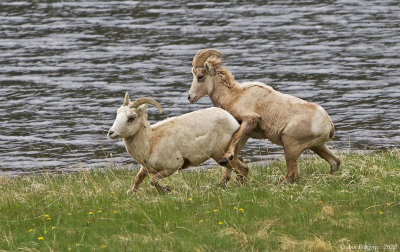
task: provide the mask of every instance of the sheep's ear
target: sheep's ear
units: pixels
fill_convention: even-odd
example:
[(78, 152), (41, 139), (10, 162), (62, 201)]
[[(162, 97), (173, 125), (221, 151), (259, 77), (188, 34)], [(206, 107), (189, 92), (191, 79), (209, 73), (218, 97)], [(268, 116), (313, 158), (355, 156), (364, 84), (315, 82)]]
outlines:
[(146, 104), (142, 104), (144, 105), (141, 105), (137, 108), (135, 110), (138, 115), (141, 115), (145, 113), (147, 109), (148, 105)]
[(208, 74), (212, 75), (210, 76), (215, 76), (216, 73), (211, 64), (210, 65), (207, 61), (204, 63), (204, 67)]
[(127, 92), (126, 91), (124, 99), (123, 106), (128, 106), (130, 102), (129, 93)]

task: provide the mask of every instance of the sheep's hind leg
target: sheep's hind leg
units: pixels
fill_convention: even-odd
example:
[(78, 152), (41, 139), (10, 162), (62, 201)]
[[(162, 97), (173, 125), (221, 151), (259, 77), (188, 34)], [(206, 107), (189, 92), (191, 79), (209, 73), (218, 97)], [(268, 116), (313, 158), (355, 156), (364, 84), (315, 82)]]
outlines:
[(338, 170), (341, 162), (339, 158), (330, 151), (326, 144), (324, 144), (322, 145), (310, 148), (313, 152), (314, 152), (319, 156), (328, 162), (330, 166), (330, 172), (331, 174)]
[(287, 173), (286, 175), (281, 182), (293, 182), (299, 178), (300, 174), (298, 162), (298, 160), (300, 156), (300, 154), (298, 154), (286, 153), (286, 150), (285, 152), (285, 157), (287, 169)]
[(166, 193), (171, 191), (171, 190), (168, 185), (164, 186), (162, 186), (159, 184), (159, 180), (163, 178), (167, 177), (171, 175), (176, 171), (174, 170), (162, 170), (164, 171), (160, 171), (152, 176), (150, 181), (151, 185), (152, 185), (156, 188), (158, 192), (162, 193)]
[(143, 181), (144, 179), (148, 174), (147, 169), (146, 171), (145, 167), (141, 166), (141, 167), (137, 175), (136, 175), (134, 184), (131, 189), (127, 191), (127, 195), (128, 194), (138, 191), (137, 190), (139, 186)]
[(218, 185), (222, 187), (226, 187), (227, 183), (230, 181), (231, 177), (232, 168), (230, 164), (226, 165), (224, 174), (221, 179)]
[(282, 140), (284, 151), (287, 169), (287, 174), (283, 180), (282, 182), (292, 182), (298, 179), (300, 175), (300, 173), (298, 161), (301, 154), (307, 147), (307, 144), (297, 144), (295, 143), (295, 139), (293, 139), (289, 137), (283, 137)]
[(228, 147), (227, 151), (224, 155), (218, 162), (221, 165), (226, 165), (233, 157), (238, 144), (244, 136), (254, 129), (258, 124), (261, 118), (258, 114), (254, 113), (253, 114), (248, 116), (244, 117), (245, 118), (242, 122), (239, 128), (233, 135)]
[(235, 160), (236, 159), (232, 160), (232, 165), (236, 174), (236, 179), (237, 183), (244, 186), (245, 185), (246, 185), (249, 168), (243, 163), (239, 160), (240, 159)]

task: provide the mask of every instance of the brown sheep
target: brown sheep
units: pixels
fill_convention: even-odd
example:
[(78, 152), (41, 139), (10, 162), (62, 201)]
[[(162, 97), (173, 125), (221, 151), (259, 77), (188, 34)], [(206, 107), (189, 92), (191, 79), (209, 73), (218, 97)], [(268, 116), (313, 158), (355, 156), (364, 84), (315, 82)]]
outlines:
[(334, 126), (329, 116), (322, 107), (293, 96), (281, 93), (262, 83), (256, 82), (250, 82), (239, 84), (229, 70), (222, 66), (221, 53), (214, 49), (205, 49), (198, 52), (193, 59), (192, 65), (193, 81), (190, 89), (188, 99), (193, 104), (202, 97), (208, 94), (214, 106), (222, 108), (232, 114), (241, 125), (232, 137), (229, 147), (223, 158), (218, 163), (226, 164), (233, 156), (237, 144), (244, 135), (259, 139), (269, 139), (274, 143), (283, 146), (287, 168), (287, 174), (283, 181), (294, 181), (300, 176), (298, 160), (303, 150), (310, 149), (329, 163), (331, 173), (335, 172), (340, 167), (340, 159), (328, 149), (326, 142), (332, 140), (334, 133)]

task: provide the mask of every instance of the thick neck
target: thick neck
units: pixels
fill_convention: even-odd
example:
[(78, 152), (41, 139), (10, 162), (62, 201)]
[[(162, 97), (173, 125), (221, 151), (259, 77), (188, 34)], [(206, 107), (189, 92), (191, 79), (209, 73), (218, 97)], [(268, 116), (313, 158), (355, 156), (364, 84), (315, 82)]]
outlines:
[(149, 141), (151, 137), (152, 130), (151, 129), (150, 123), (146, 120), (144, 124), (142, 124), (137, 133), (133, 136), (128, 138), (124, 138), (125, 146), (127, 150), (127, 151), (135, 160), (143, 165), (145, 164), (147, 160), (150, 147)]
[(214, 87), (212, 91), (208, 94), (212, 102), (213, 106), (222, 108), (223, 109), (227, 110), (231, 104), (232, 98), (233, 97), (236, 90), (228, 87), (222, 83), (218, 83), (216, 79), (213, 84)]

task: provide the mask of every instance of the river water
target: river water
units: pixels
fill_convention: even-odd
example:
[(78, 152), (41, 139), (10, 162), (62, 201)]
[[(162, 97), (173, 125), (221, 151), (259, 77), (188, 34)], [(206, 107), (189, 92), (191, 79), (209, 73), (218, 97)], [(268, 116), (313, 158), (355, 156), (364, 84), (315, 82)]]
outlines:
[[(150, 105), (149, 117), (152, 122), (211, 106), (210, 98), (204, 97), (196, 104), (188, 104), (187, 95), (192, 80), (191, 61), (198, 49), (213, 47), (225, 53), (225, 64), (233, 73), (238, 81), (263, 81), (278, 90), (322, 105), (331, 116), (336, 128), (336, 137), (329, 145), (338, 150), (361, 150), (400, 147), (400, 0), (292, 1), (209, 1), (204, 3), (183, 1), (0, 1), (0, 175), (17, 174), (42, 170), (67, 170), (106, 166), (112, 164), (119, 166), (135, 164), (124, 149), (122, 141), (112, 141), (106, 138), (106, 131), (112, 124), (125, 92), (129, 91), (132, 98), (147, 96), (155, 98), (162, 106), (165, 112), (161, 115)], [(282, 154), (282, 148), (264, 140), (250, 140), (244, 151), (246, 161), (256, 161), (267, 159), (269, 154)]]

